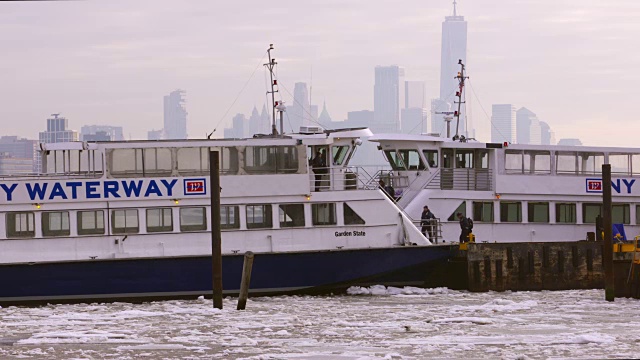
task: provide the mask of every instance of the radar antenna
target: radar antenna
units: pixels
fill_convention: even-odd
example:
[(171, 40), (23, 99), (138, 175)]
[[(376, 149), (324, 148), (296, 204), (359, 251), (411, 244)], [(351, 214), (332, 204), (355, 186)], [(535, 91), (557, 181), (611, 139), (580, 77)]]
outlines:
[[(268, 54), (269, 62), (263, 65), (269, 70), (271, 82), (271, 91), (267, 91), (267, 94), (271, 94), (272, 102), (272, 135), (279, 135), (276, 126), (276, 107), (277, 105), (275, 101), (275, 93), (278, 92), (277, 88), (278, 82), (277, 84), (277, 79), (274, 79), (274, 74), (273, 69), (277, 63), (274, 58), (271, 57), (271, 50), (275, 49), (271, 43), (268, 50), (267, 49)], [(282, 130), (282, 119), (281, 121), (281, 132)]]
[(465, 80), (469, 78), (468, 76), (465, 76), (465, 66), (460, 58), (458, 63), (461, 67), (460, 71), (455, 78), (459, 80), (459, 86), (458, 90), (455, 95), (458, 100), (453, 103), (458, 104), (458, 108), (453, 114), (456, 119), (456, 133), (452, 139), (455, 140), (459, 140), (462, 142), (466, 141), (465, 137), (459, 135), (460, 113), (462, 104), (466, 102), (462, 100)]

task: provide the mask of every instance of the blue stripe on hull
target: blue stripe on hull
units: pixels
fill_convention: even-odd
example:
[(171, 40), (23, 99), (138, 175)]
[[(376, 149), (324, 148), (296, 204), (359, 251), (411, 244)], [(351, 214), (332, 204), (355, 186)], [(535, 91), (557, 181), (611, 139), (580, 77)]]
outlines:
[[(205, 294), (211, 292), (212, 274), (211, 257), (190, 257), (102, 260), (50, 263), (5, 265), (0, 266), (0, 303), (56, 300), (60, 299), (69, 300), (87, 298), (97, 299), (171, 297), (183, 295)], [(426, 247), (398, 247), (394, 248), (309, 252), (255, 254), (250, 288), (252, 294), (283, 292), (304, 289), (311, 291), (328, 291), (342, 289), (351, 285), (368, 285), (377, 283), (414, 285), (423, 283), (428, 276), (429, 269), (436, 263), (442, 263), (451, 257), (450, 247), (430, 246)], [(239, 288), (243, 263), (243, 254), (223, 256), (223, 286), (226, 293), (235, 293)]]

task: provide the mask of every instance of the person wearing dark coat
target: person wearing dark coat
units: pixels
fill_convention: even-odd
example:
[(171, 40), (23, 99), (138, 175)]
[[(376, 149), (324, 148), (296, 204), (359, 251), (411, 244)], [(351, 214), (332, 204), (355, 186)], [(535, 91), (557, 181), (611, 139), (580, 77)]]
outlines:
[(435, 223), (436, 218), (434, 214), (430, 211), (428, 206), (425, 205), (423, 208), (423, 211), (421, 215), (421, 227), (422, 225), (421, 231), (426, 237), (428, 232), (428, 237), (430, 241), (435, 241), (437, 244), (437, 240), (435, 237), (435, 232), (436, 234), (435, 228), (436, 224)]
[(315, 176), (315, 191), (318, 192), (320, 191), (322, 179), (323, 179), (323, 175), (327, 173), (326, 162), (324, 154), (321, 150), (318, 150), (315, 157), (311, 161), (312, 170)]
[(457, 214), (461, 229), (460, 239), (459, 237), (460, 244), (461, 243), (469, 242), (469, 235), (471, 232), (469, 221), (466, 217), (462, 216), (463, 215), (459, 212)]

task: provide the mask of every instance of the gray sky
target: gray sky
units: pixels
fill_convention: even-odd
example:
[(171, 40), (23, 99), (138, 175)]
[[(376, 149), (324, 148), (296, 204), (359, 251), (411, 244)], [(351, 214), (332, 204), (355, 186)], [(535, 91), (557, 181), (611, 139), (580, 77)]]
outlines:
[[(377, 1), (242, 1), (140, 1), (0, 2), (0, 114), (3, 126), (1, 134), (36, 138), (50, 113), (61, 112), (75, 129), (91, 124), (123, 125), (127, 137), (146, 138), (146, 130), (162, 128), (162, 96), (177, 88), (187, 90), (188, 130), (190, 137), (202, 137), (217, 125), (265, 53), (269, 43), (274, 43), (280, 82), (292, 93), (294, 82), (313, 79), (312, 101), (320, 105), (324, 99), (333, 120), (344, 119), (350, 110), (373, 109), (374, 66), (396, 64), (406, 67), (406, 80), (425, 80), (428, 99), (437, 96), (439, 85), (440, 40), (442, 19), (452, 12), (451, 1)], [(637, 104), (640, 56), (640, 2), (633, 0), (486, 0), (482, 1), (460, 0), (458, 9), (468, 22), (468, 70), (477, 99), (470, 90), (466, 98), (472, 102), (469, 114), (481, 140), (489, 141), (491, 103), (511, 103), (528, 108), (553, 127), (557, 138), (580, 137), (586, 144), (639, 146), (634, 134), (640, 134)], [(246, 89), (215, 132), (220, 136), (234, 114), (241, 112), (249, 115), (254, 104), (260, 109), (265, 101), (265, 71), (261, 65)], [(291, 96), (281, 87), (283, 99), (291, 105)]]

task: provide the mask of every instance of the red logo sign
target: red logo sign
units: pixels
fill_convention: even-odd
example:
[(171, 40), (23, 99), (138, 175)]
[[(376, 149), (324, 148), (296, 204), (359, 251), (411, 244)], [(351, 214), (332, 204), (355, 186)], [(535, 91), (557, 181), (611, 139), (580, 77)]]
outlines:
[(184, 179), (184, 187), (185, 195), (206, 195), (206, 183), (205, 179)]
[(587, 179), (586, 182), (586, 191), (589, 192), (602, 192), (603, 189), (602, 184), (602, 180), (600, 179)]

